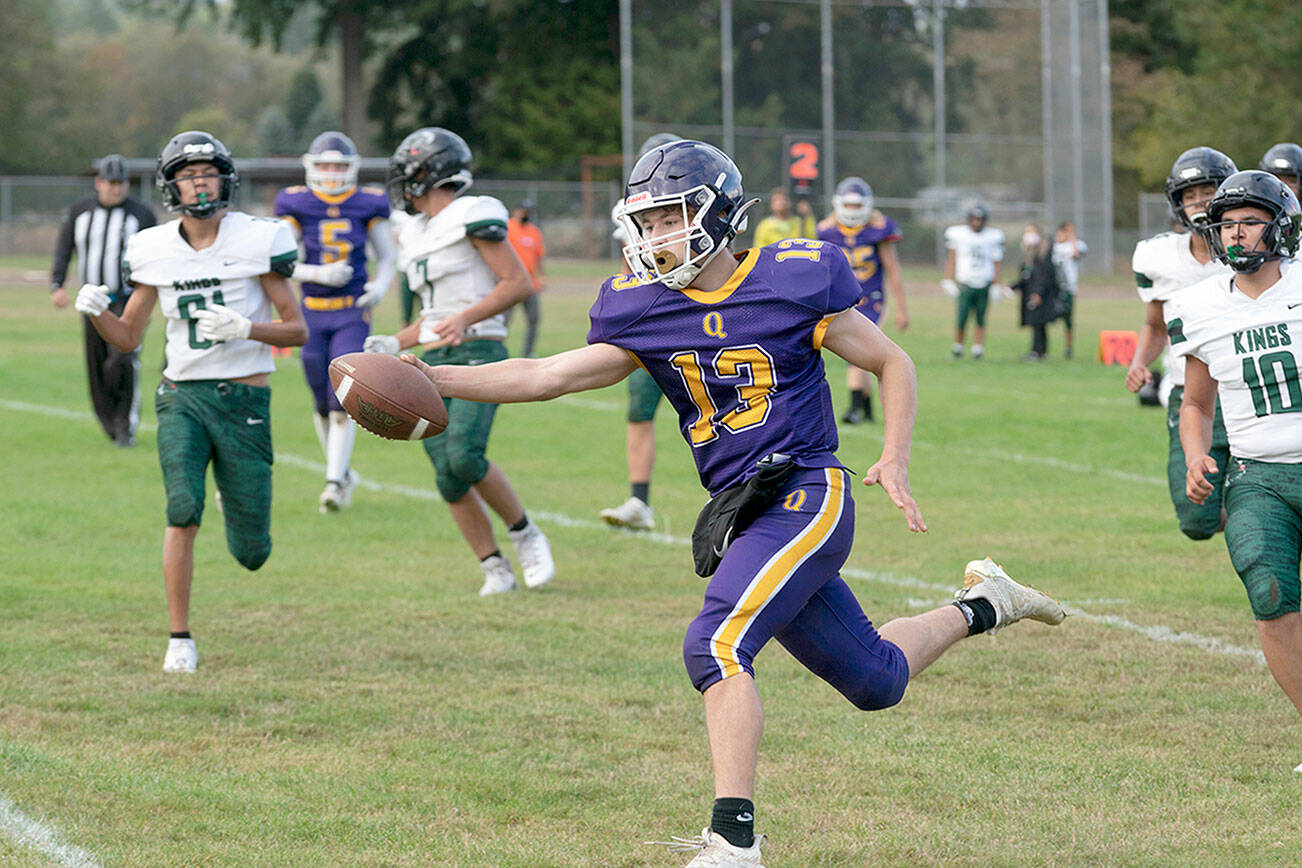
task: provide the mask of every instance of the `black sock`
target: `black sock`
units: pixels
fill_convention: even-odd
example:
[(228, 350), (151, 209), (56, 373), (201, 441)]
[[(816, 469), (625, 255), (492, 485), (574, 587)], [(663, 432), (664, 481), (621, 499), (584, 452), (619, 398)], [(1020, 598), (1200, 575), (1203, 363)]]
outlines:
[(953, 603), (963, 614), (968, 624), (969, 636), (982, 633), (996, 626), (997, 618), (993, 605), (983, 597), (970, 600), (964, 601), (957, 601)]
[(712, 831), (720, 835), (733, 846), (745, 848), (751, 847), (754, 842), (754, 807), (751, 800), (739, 798), (720, 798), (715, 800), (710, 827)]
[(857, 410), (861, 411), (863, 406), (863, 401), (865, 397), (864, 393), (860, 390), (856, 389), (851, 389), (849, 393), (849, 406), (852, 412)]
[(500, 549), (492, 551), (492, 553), (482, 558), (481, 559), (481, 564), (491, 558), (496, 557), (500, 557), (501, 555)]
[(517, 523), (508, 526), (508, 530), (517, 532), (522, 530), (529, 525), (527, 514), (523, 514), (521, 518)]
[(645, 503), (649, 504), (649, 489), (650, 483), (649, 482), (638, 482), (630, 483), (631, 495)]
[(190, 632), (187, 630), (185, 631), (174, 631), (170, 633), (170, 639), (192, 639)]
[(863, 393), (861, 406), (863, 414), (866, 420), (873, 420), (874, 416), (873, 417), (872, 396), (868, 393)]

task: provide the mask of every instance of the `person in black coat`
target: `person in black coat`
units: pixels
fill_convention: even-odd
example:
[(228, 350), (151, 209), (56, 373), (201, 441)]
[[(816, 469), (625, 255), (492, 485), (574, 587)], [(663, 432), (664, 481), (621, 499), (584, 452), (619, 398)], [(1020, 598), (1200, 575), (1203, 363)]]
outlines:
[(1058, 298), (1062, 291), (1060, 279), (1052, 259), (1052, 238), (1041, 233), (1036, 225), (1030, 224), (1024, 232), (1022, 242), (1024, 256), (1018, 280), (1011, 287), (1021, 293), (1021, 324), (1032, 328), (1032, 344), (1029, 352), (1021, 358), (1028, 361), (1041, 361), (1047, 357), (1047, 325), (1058, 317)]

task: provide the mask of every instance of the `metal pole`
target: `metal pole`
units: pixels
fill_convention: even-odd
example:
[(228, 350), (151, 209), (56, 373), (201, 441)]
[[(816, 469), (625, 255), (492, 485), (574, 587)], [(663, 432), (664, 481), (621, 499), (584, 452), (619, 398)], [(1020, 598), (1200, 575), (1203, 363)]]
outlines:
[(12, 177), (0, 178), (0, 227), (2, 227), (3, 246), (0, 250), (7, 256), (13, 254), (12, 194)]
[(1102, 212), (1102, 256), (1101, 265), (1105, 273), (1113, 273), (1114, 237), (1112, 135), (1110, 92), (1110, 44), (1108, 4), (1107, 0), (1098, 0), (1099, 53), (1100, 61), (1100, 147), (1102, 162)]
[[(944, 195), (946, 183), (946, 150), (945, 146), (946, 128), (945, 59), (944, 36), (944, 0), (933, 0), (933, 77), (934, 111), (935, 183), (942, 204), (947, 201)], [(943, 219), (937, 223), (935, 241), (936, 259), (938, 264), (944, 261)]]
[(832, 13), (831, 0), (820, 0), (822, 104), (822, 154), (822, 169), (820, 173), (823, 179), (822, 190), (824, 200), (821, 204), (825, 207), (830, 203), (829, 194), (836, 182), (835, 124), (834, 107), (834, 63)]
[(621, 80), (621, 115), (623, 166), (623, 178), (627, 179), (631, 171), (634, 159), (633, 102), (633, 52), (632, 29), (632, 0), (620, 0), (620, 58)]
[(1053, 154), (1054, 120), (1052, 58), (1051, 0), (1041, 0), (1041, 77), (1042, 99), (1042, 144), (1043, 182), (1044, 188), (1042, 196), (1043, 210), (1042, 221), (1045, 231), (1049, 231), (1056, 212), (1054, 162)]
[(1080, 231), (1085, 225), (1084, 198), (1084, 168), (1081, 54), (1080, 12), (1079, 0), (1069, 0), (1070, 67), (1071, 71), (1071, 114), (1072, 146), (1073, 221)]
[(735, 159), (734, 120), (734, 66), (732, 6), (731, 0), (721, 0), (720, 6), (722, 93), (722, 147), (724, 152)]

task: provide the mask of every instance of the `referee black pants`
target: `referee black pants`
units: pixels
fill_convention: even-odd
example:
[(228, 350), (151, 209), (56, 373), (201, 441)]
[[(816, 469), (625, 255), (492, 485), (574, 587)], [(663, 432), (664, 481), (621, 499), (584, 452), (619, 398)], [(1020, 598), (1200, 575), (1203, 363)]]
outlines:
[[(85, 351), (90, 395), (94, 411), (108, 437), (121, 446), (132, 445), (139, 417), (138, 366), (138, 349), (124, 353), (109, 345), (95, 329), (90, 317), (83, 316)], [(120, 316), (126, 304), (126, 298), (114, 299), (109, 309)]]

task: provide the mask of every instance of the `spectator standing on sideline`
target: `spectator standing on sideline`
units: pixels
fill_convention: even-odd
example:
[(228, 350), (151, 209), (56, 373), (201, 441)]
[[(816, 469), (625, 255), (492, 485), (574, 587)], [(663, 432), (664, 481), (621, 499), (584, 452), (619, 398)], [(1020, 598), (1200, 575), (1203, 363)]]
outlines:
[(963, 354), (967, 319), (973, 315), (975, 324), (971, 353), (973, 360), (980, 360), (984, 353), (985, 321), (991, 287), (998, 284), (1003, 253), (1004, 237), (1002, 230), (988, 226), (989, 211), (983, 204), (975, 203), (966, 212), (966, 223), (948, 227), (945, 232), (945, 241), (949, 251), (941, 284), (946, 294), (957, 299), (957, 321), (952, 356), (959, 359)]
[(792, 199), (783, 188), (775, 188), (770, 192), (769, 201), (770, 215), (762, 219), (756, 228), (753, 242), (755, 247), (762, 247), (775, 242), (789, 238), (816, 238), (816, 224), (811, 207), (807, 200), (802, 199), (798, 204), (796, 213), (792, 211)]
[(1089, 251), (1087, 245), (1077, 237), (1075, 224), (1067, 220), (1058, 227), (1052, 252), (1053, 260), (1058, 272), (1060, 290), (1057, 301), (1057, 315), (1064, 320), (1065, 334), (1065, 358), (1072, 359), (1074, 344), (1074, 309), (1079, 273), (1078, 260)]
[(1021, 324), (1032, 328), (1032, 344), (1029, 352), (1021, 357), (1023, 361), (1043, 361), (1047, 354), (1047, 325), (1057, 317), (1057, 307), (1061, 289), (1055, 264), (1053, 260), (1053, 243), (1048, 237), (1041, 234), (1037, 226), (1028, 225), (1022, 240), (1024, 258), (1018, 281), (1012, 286), (1022, 293)]
[(542, 232), (533, 219), (536, 212), (534, 201), (525, 198), (512, 211), (508, 221), (508, 240), (520, 258), (529, 274), (534, 290), (521, 304), (526, 320), (526, 329), (522, 352), (524, 357), (533, 357), (540, 319), (540, 302), (539, 295), (545, 288), (544, 260), (546, 249)]
[[(140, 230), (155, 225), (157, 219), (147, 205), (128, 195), (128, 176), (125, 158), (115, 153), (100, 159), (94, 183), (95, 194), (75, 202), (61, 226), (51, 271), (51, 300), (56, 308), (65, 308), (71, 300), (64, 286), (71, 257), (76, 254), (78, 283), (106, 286), (110, 294), (109, 310), (120, 316), (132, 291), (129, 283), (123, 279), (122, 258), (128, 239)], [(84, 342), (90, 394), (94, 411), (109, 438), (121, 447), (132, 447), (139, 418), (139, 347), (124, 351), (114, 348), (97, 333), (89, 316), (83, 316)]]

